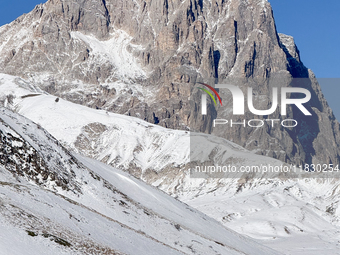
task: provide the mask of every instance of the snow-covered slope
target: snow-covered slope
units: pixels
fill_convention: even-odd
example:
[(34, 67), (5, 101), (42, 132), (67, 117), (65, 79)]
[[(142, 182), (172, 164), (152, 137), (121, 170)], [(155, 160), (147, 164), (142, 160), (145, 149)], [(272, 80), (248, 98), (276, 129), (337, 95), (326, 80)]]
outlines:
[[(117, 167), (128, 170), (134, 169), (143, 173), (149, 170), (160, 172), (168, 167), (172, 167), (180, 169), (187, 169), (186, 165), (189, 163), (190, 149), (192, 149), (191, 155), (198, 154), (202, 162), (208, 161), (211, 157), (210, 153), (204, 154), (202, 148), (196, 147), (190, 148), (190, 136), (205, 140), (216, 157), (225, 162), (232, 158), (238, 158), (238, 164), (247, 164), (251, 165), (267, 163), (276, 164), (282, 164), (279, 160), (252, 154), (240, 146), (226, 140), (220, 146), (220, 140), (208, 135), (183, 131), (167, 129), (141, 120), (137, 118), (89, 108), (60, 99), (56, 103), (56, 97), (43, 93), (37, 93), (38, 89), (18, 78), (6, 75), (0, 73), (0, 79), (3, 83), (0, 87), (0, 91), (4, 98), (4, 105), (18, 112), (42, 126), (67, 147), (76, 152), (86, 155)], [(215, 151), (223, 152), (228, 151), (223, 157)], [(7, 98), (12, 98), (9, 104)]]
[(142, 46), (130, 44), (132, 37), (128, 35), (125, 31), (121, 30), (116, 30), (111, 36), (110, 40), (102, 41), (98, 40), (95, 36), (90, 35), (86, 35), (80, 32), (71, 32), (71, 37), (87, 44), (91, 49), (94, 56), (94, 60), (101, 63), (110, 62), (114, 68), (115, 75), (123, 81), (128, 81), (131, 79), (142, 79), (146, 77), (146, 73), (142, 68), (137, 62), (135, 57), (127, 49), (127, 47), (135, 47), (139, 48)]
[[(45, 128), (65, 145), (75, 151), (131, 172), (136, 176), (189, 204), (238, 232), (256, 238), (261, 242), (287, 254), (319, 254), (321, 250), (326, 254), (334, 254), (338, 247), (337, 239), (339, 235), (339, 185), (337, 180), (283, 180), (277, 179), (273, 180), (213, 179), (204, 179), (190, 178), (188, 167), (190, 144), (188, 132), (161, 128), (139, 119), (84, 107), (62, 100), (55, 102), (55, 97), (45, 94), (37, 96), (25, 96), (36, 93), (35, 89), (14, 77), (2, 75), (3, 83), (0, 87), (0, 91), (4, 95), (12, 94), (11, 103), (5, 100), (6, 105), (38, 123)], [(215, 137), (202, 134), (196, 134), (203, 139), (209, 140), (214, 152), (227, 152), (222, 160), (228, 161), (228, 157), (238, 159), (239, 164), (282, 164), (278, 160), (255, 155), (227, 140), (222, 145), (214, 142)], [(119, 187), (124, 188), (108, 167), (101, 165), (104, 170), (100, 173), (104, 178), (113, 182)], [(91, 160), (76, 156), (91, 168), (93, 164)], [(125, 191), (133, 197), (140, 192), (139, 187), (137, 190)], [(209, 156), (205, 155), (201, 161), (208, 160)], [(190, 148), (199, 153), (199, 148)]]
[(227, 183), (216, 182), (215, 190), (211, 188), (203, 189), (199, 196), (191, 196), (189, 192), (181, 192), (178, 198), (199, 210), (218, 220), (231, 229), (255, 238), (260, 242), (276, 249), (286, 254), (315, 254), (339, 254), (340, 246), (338, 241), (340, 236), (340, 226), (339, 195), (340, 187), (337, 179), (298, 179), (296, 180), (253, 180), (240, 186), (236, 181)]
[[(0, 111), (1, 159), (7, 158), (7, 163), (0, 162), (0, 199), (1, 229), (12, 235), (0, 240), (2, 251), (9, 250), (12, 243), (3, 242), (9, 238), (16, 240), (23, 238), (23, 246), (18, 245), (11, 254), (22, 254), (24, 248), (26, 254), (54, 254), (58, 253), (105, 254), (259, 254), (276, 254), (273, 250), (267, 248), (224, 227), (219, 223), (200, 212), (133, 177), (128, 174), (91, 159), (78, 156), (74, 157), (43, 129), (27, 119), (2, 107)], [(32, 246), (25, 250), (29, 243), (32, 237)], [(23, 160), (30, 167), (23, 167)], [(26, 231), (27, 236), (23, 237)]]

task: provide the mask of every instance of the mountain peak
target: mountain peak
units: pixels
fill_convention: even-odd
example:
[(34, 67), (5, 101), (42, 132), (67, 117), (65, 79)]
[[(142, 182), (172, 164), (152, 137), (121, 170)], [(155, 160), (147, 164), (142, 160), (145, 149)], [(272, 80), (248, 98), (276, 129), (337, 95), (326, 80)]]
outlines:
[[(52, 0), (37, 7), (19, 20), (1, 28), (0, 52), (3, 57), (0, 61), (0, 67), (4, 73), (19, 76), (37, 85), (43, 90), (51, 94), (82, 105), (137, 117), (162, 126), (177, 129), (195, 130), (212, 133), (212, 119), (197, 118), (198, 103), (188, 101), (196, 81), (212, 81), (218, 83), (233, 77), (245, 81), (254, 82), (261, 91), (269, 91), (268, 80), (283, 76), (282, 81), (287, 81), (283, 86), (290, 86), (288, 81), (294, 78), (302, 78), (311, 79), (307, 88), (314, 90), (310, 107), (318, 109), (316, 116), (330, 112), (317, 83), (300, 59), (299, 52), (292, 38), (277, 33), (270, 5), (267, 1), (258, 0), (246, 1), (203, 1), (199, 0), (177, 1), (90, 1)], [(308, 125), (284, 136), (290, 141), (289, 151), (276, 134), (254, 135), (255, 130), (248, 130), (246, 138), (234, 139), (236, 143), (260, 154), (271, 156), (287, 162), (301, 163), (307, 160), (311, 162), (319, 158), (307, 144), (314, 142), (328, 144), (339, 131), (332, 128), (324, 131), (329, 134), (328, 138), (320, 138), (318, 129), (309, 130), (314, 125)], [(268, 152), (264, 144), (269, 144), (271, 139), (276, 140), (274, 148)], [(338, 148), (327, 161), (338, 162)], [(215, 136), (230, 137), (229, 133), (215, 131)], [(266, 107), (271, 101), (261, 100), (258, 107)], [(308, 129), (310, 136), (307, 143), (302, 134)], [(332, 119), (327, 127), (337, 126)], [(295, 141), (299, 141), (296, 146), (292, 145)], [(260, 141), (258, 137), (267, 137)], [(213, 109), (211, 115), (216, 115)], [(220, 116), (226, 118), (231, 116)]]

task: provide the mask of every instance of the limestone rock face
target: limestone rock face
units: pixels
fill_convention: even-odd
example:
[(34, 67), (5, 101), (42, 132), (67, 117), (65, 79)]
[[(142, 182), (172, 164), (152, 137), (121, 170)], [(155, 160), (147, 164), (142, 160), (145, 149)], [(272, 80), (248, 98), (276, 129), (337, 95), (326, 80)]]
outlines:
[[(292, 37), (277, 33), (271, 7), (267, 0), (169, 0), (50, 0), (44, 4), (39, 5), (31, 12), (0, 28), (0, 72), (19, 76), (37, 84), (45, 91), (73, 102), (118, 113), (130, 115), (167, 127), (177, 129), (190, 129), (215, 134), (233, 141), (248, 149), (288, 162), (300, 163), (307, 162), (334, 163), (339, 162), (339, 125), (327, 103), (312, 72), (302, 64), (297, 48)], [(231, 99), (227, 92), (220, 91), (227, 109), (209, 107), (207, 117), (201, 117), (199, 95), (194, 86), (197, 81), (205, 81), (212, 85), (230, 79), (237, 80), (244, 93), (249, 86), (253, 87), (255, 105), (260, 109), (268, 109), (272, 103), (269, 95), (273, 86), (293, 86), (294, 78), (306, 78), (302, 85), (311, 91), (312, 98), (307, 107), (313, 112), (313, 117), (305, 117), (295, 108), (288, 109), (287, 118), (299, 119), (300, 125), (296, 129), (267, 127), (259, 129), (250, 128), (212, 129), (212, 120), (216, 117), (231, 118)], [(270, 118), (283, 119), (279, 108)], [(248, 113), (244, 116), (247, 120), (256, 117)]]

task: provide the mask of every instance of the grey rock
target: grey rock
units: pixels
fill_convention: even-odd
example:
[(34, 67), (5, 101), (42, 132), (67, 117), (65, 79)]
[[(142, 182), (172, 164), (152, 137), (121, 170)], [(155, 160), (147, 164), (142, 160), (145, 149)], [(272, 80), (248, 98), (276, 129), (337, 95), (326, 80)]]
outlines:
[[(267, 0), (187, 0), (183, 1), (153, 0), (122, 1), (114, 0), (50, 0), (46, 3), (39, 5), (31, 12), (0, 28), (0, 67), (3, 72), (21, 77), (37, 84), (44, 90), (54, 95), (80, 104), (137, 117), (170, 128), (196, 130), (221, 136), (237, 143), (250, 150), (288, 162), (297, 163), (339, 163), (339, 125), (331, 111), (312, 72), (303, 65), (297, 48), (292, 37), (277, 33), (271, 7)], [(249, 128), (226, 130), (212, 129), (212, 120), (217, 116), (231, 118), (227, 110), (208, 108), (209, 116), (203, 118), (200, 114), (199, 96), (193, 85), (198, 81), (216, 83), (229, 79), (237, 80), (244, 91), (250, 84), (258, 93), (255, 97), (258, 109), (266, 109), (271, 103), (270, 97), (264, 98), (259, 95), (270, 93), (273, 82), (281, 86), (293, 86), (291, 78), (303, 78), (307, 80), (303, 86), (311, 91), (313, 97), (308, 106), (314, 117), (306, 118), (294, 109), (289, 109), (287, 117), (301, 120), (301, 125), (295, 129), (280, 128), (276, 129), (268, 127), (256, 130)], [(279, 110), (270, 117), (282, 119)], [(247, 119), (255, 118), (250, 114), (246, 114)], [(222, 93), (224, 99), (229, 96)], [(225, 103), (230, 108), (231, 104)]]

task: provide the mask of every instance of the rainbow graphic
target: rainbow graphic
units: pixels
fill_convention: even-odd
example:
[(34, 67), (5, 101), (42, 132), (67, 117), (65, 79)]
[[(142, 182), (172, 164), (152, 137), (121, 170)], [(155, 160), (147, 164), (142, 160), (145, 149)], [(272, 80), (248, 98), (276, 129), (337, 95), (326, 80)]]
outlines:
[[(199, 82), (197, 82), (197, 83), (205, 86), (210, 89), (210, 90), (214, 92), (214, 93), (217, 97), (218, 98), (221, 105), (222, 107), (222, 101), (219, 95), (215, 89), (211, 86), (207, 84)], [(211, 97), (214, 102), (215, 106), (217, 106), (217, 103), (214, 96), (213, 96), (211, 92), (206, 89), (202, 88), (197, 88), (205, 92)]]
[[(207, 95), (202, 93), (201, 100), (201, 106), (202, 112), (201, 110), (202, 115), (207, 115)], [(197, 83), (205, 86), (213, 92), (217, 97), (219, 101), (221, 106), (222, 106), (222, 101), (219, 95), (215, 89), (211, 86), (207, 84), (199, 82), (197, 82)], [(215, 98), (211, 92), (204, 88), (201, 88), (199, 87), (197, 88), (207, 93), (212, 99), (215, 105), (216, 106), (217, 106), (217, 102), (216, 102)]]

